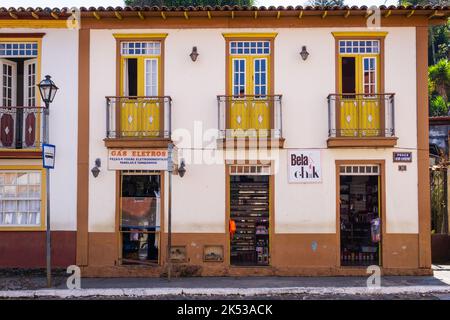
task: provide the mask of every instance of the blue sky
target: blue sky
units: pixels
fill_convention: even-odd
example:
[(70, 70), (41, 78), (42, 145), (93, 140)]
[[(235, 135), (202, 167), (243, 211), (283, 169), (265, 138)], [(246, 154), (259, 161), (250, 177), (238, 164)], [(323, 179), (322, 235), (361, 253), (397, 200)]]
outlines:
[[(0, 6), (7, 7), (76, 7), (85, 6), (83, 7), (96, 6), (96, 7), (103, 6), (105, 7), (110, 6), (123, 6), (124, 0), (54, 0), (0, 0)], [(306, 2), (303, 0), (256, 0), (256, 4), (260, 6), (268, 6), (272, 5), (279, 6), (281, 5), (285, 6), (290, 5), (301, 5)], [(399, 1), (393, 0), (346, 0), (346, 5), (358, 5), (360, 6), (364, 5), (368, 6), (373, 5), (380, 5), (384, 4), (388, 5), (397, 3)]]

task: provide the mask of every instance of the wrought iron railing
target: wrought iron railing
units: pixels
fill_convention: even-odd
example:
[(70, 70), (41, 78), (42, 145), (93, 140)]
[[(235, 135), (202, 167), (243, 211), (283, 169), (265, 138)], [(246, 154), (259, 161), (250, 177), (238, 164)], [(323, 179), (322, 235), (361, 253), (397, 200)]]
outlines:
[(220, 95), (217, 96), (218, 106), (218, 126), (220, 135), (219, 138), (246, 137), (255, 137), (282, 138), (282, 95), (266, 95), (262, 96), (250, 95)]
[(328, 121), (329, 137), (353, 137), (357, 138), (380, 137), (395, 137), (395, 121), (394, 94), (388, 93), (370, 95), (360, 94), (330, 94), (328, 97)]
[(171, 130), (171, 98), (168, 96), (138, 96), (134, 97), (128, 96), (108, 96), (106, 99), (106, 134), (107, 138), (170, 138)]
[(45, 136), (46, 132), (45, 128), (48, 124), (48, 108), (37, 106), (0, 106), (0, 149), (39, 149), (42, 145), (47, 140)]

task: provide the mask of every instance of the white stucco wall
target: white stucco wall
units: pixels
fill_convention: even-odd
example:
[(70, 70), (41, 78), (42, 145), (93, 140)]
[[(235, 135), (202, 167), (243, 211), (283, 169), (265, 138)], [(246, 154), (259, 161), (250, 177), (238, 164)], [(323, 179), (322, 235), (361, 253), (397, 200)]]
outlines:
[[(173, 130), (185, 129), (194, 136), (196, 120), (200, 122), (204, 130), (217, 127), (217, 108), (216, 95), (225, 93), (225, 43), (222, 32), (278, 32), (275, 42), (275, 93), (283, 95), (283, 134), (286, 139), (285, 148), (321, 149), (323, 177), (321, 184), (287, 184), (287, 150), (279, 151), (280, 170), (275, 179), (275, 231), (281, 233), (334, 233), (336, 229), (335, 160), (354, 159), (386, 159), (386, 187), (387, 199), (386, 208), (387, 232), (418, 233), (417, 194), (417, 167), (415, 149), (417, 144), (416, 109), (415, 28), (383, 28), (388, 32), (385, 48), (385, 91), (395, 93), (397, 147), (393, 149), (330, 150), (326, 146), (328, 127), (326, 96), (335, 91), (335, 64), (333, 31), (366, 31), (366, 29), (299, 29), (238, 29), (128, 30), (91, 30), (90, 120), (90, 167), (96, 158), (102, 158), (102, 171), (96, 180), (90, 176), (89, 231), (113, 231), (115, 220), (115, 173), (106, 169), (107, 151), (103, 141), (105, 134), (105, 96), (115, 94), (116, 48), (113, 33), (168, 33), (165, 48), (165, 94), (172, 97)], [(173, 192), (173, 232), (223, 232), (225, 228), (225, 170), (223, 164), (213, 165), (194, 165), (189, 162), (192, 157), (187, 157), (187, 172), (185, 178), (174, 177)], [(399, 172), (396, 165), (391, 162), (393, 150), (413, 151), (413, 163), (409, 164), (407, 172)], [(202, 144), (192, 140), (179, 145), (181, 153), (202, 149)], [(302, 45), (306, 45), (310, 54), (308, 61), (302, 61), (299, 54)], [(193, 46), (197, 46), (200, 55), (194, 64), (188, 56)]]
[[(42, 39), (41, 74), (41, 80), (46, 74), (50, 75), (59, 88), (54, 100), (50, 107), (50, 142), (56, 145), (56, 165), (50, 176), (51, 212), (51, 230), (59, 230), (72, 231), (76, 230), (77, 167), (77, 128), (78, 106), (78, 31), (66, 29), (1, 29), (1, 33), (45, 33)], [(14, 165), (27, 164), (31, 162), (13, 160)], [(2, 161), (2, 164), (7, 164), (12, 162)]]

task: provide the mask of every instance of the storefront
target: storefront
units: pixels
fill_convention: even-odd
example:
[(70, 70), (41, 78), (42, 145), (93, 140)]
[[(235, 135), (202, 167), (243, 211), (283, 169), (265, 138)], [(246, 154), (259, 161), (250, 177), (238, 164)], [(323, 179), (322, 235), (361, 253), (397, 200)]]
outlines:
[(381, 170), (379, 165), (366, 164), (362, 165), (343, 165), (339, 166), (339, 187), (340, 195), (339, 199), (340, 203), (339, 211), (340, 221), (340, 262), (341, 266), (358, 266), (381, 265), (381, 246), (380, 193), (380, 178)]
[(120, 234), (121, 256), (120, 260), (122, 264), (136, 264), (147, 263), (160, 264), (160, 245), (161, 241), (160, 236), (161, 206), (161, 173), (149, 171), (120, 171), (121, 182), (120, 213)]
[(230, 199), (230, 265), (235, 266), (268, 266), (270, 263), (269, 259), (270, 237), (271, 222), (270, 197), (270, 166), (252, 165), (229, 165), (230, 183), (229, 187)]

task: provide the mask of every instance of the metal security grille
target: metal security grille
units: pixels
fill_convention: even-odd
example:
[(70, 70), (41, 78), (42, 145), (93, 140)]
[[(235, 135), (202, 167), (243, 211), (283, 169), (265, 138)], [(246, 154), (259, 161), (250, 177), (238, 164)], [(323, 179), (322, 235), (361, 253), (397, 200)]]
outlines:
[(233, 165), (229, 166), (229, 174), (232, 175), (270, 175), (271, 173), (270, 166), (260, 165)]
[(378, 165), (373, 165), (367, 164), (369, 165), (344, 165), (340, 166), (340, 175), (347, 175), (345, 176), (352, 175), (352, 176), (359, 175), (380, 175), (380, 166)]

